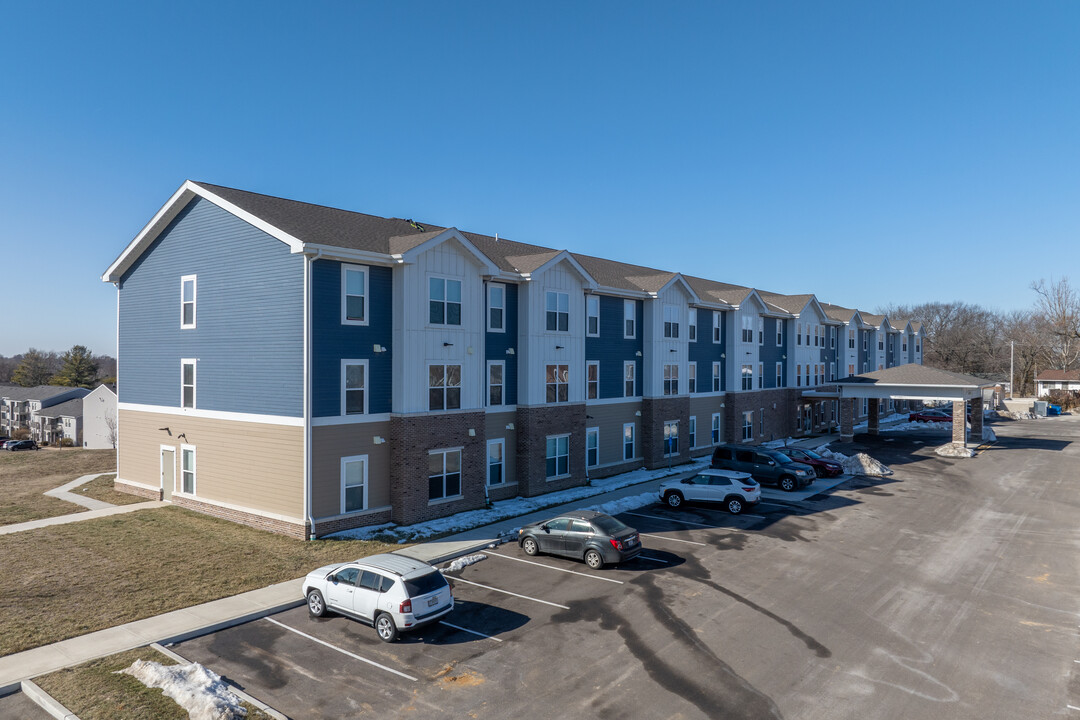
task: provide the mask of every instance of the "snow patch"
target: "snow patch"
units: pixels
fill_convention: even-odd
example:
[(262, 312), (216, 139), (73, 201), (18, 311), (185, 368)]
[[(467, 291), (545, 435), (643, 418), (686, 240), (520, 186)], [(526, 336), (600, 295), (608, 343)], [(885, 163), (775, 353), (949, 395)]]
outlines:
[(894, 474), (891, 469), (865, 453), (860, 453), (850, 456), (829, 450), (827, 446), (821, 446), (815, 450), (818, 454), (841, 463), (845, 474), (878, 477), (884, 477)]
[(963, 447), (958, 444), (950, 443), (939, 447), (934, 451), (937, 455), (945, 457), (971, 457), (975, 454), (974, 450)]
[(164, 694), (174, 700), (189, 713), (190, 720), (229, 720), (246, 717), (247, 713), (240, 700), (229, 688), (219, 675), (197, 663), (166, 665), (150, 661), (136, 660), (130, 667), (116, 672), (133, 676), (149, 688), (161, 688)]
[(984, 426), (983, 430), (982, 441), (996, 441), (996, 435), (993, 430), (989, 427)]
[(452, 561), (447, 567), (442, 570), (445, 572), (454, 572), (462, 570), (463, 568), (481, 561), (487, 559), (487, 556), (483, 554), (475, 554), (473, 555), (463, 556)]
[(658, 496), (657, 491), (654, 491), (625, 497), (605, 503), (591, 506), (583, 509), (589, 510), (593, 510), (610, 515), (614, 515), (623, 512), (636, 509), (650, 505), (657, 502)]

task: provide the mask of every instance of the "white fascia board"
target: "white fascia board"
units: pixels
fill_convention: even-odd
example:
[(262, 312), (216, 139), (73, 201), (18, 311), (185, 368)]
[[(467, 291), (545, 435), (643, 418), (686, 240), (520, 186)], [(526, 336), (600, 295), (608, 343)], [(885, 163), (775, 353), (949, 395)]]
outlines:
[(818, 319), (824, 324), (829, 324), (831, 320), (815, 296), (812, 296), (810, 300), (799, 313), (801, 314), (808, 307), (812, 307), (818, 315)]
[(768, 305), (759, 295), (755, 289), (751, 289), (744, 301), (752, 299), (757, 303), (759, 309), (758, 313), (762, 315), (769, 314)]
[(600, 294), (638, 299), (647, 299), (654, 298), (654, 295), (645, 291), (635, 291), (605, 286), (598, 285), (591, 289), (591, 294)]
[(568, 262), (582, 278), (587, 288), (595, 291), (598, 287), (598, 283), (578, 261), (567, 250), (563, 250), (535, 270), (530, 274), (523, 274), (523, 277), (531, 278), (542, 274), (552, 267), (564, 260)]
[(282, 416), (199, 409), (192, 409), (169, 406), (159, 406), (134, 403), (118, 402), (118, 411), (137, 412), (159, 414), (208, 419), (300, 427), (304, 427), (304, 417)]
[(677, 274), (656, 293), (657, 296), (665, 291), (674, 284), (681, 284), (690, 298), (689, 303), (692, 304), (700, 302), (700, 298), (681, 274)]
[(450, 239), (456, 239), (483, 269), (486, 274), (493, 275), (500, 272), (497, 266), (456, 228), (451, 227), (417, 246), (401, 254), (402, 261), (410, 263), (415, 261), (418, 256)]
[(304, 245), (302, 251), (306, 254), (316, 256), (316, 259), (331, 259), (370, 265), (392, 266), (403, 262), (400, 256), (327, 245), (309, 243)]

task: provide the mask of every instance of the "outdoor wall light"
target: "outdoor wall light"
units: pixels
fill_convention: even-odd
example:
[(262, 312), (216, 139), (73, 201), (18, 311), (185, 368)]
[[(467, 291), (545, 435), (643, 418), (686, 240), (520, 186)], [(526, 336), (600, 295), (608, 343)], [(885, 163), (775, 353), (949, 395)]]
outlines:
[(373, 439), (373, 443), (377, 445), (382, 444), (386, 442), (384, 437), (378, 436), (374, 436)]
[(509, 430), (513, 430), (516, 428), (515, 427), (514, 423), (508, 423), (505, 427), (505, 429)]
[(469, 427), (468, 434), (471, 437), (475, 437), (476, 433), (475, 429)]
[(639, 350), (634, 354), (638, 357), (640, 357), (642, 356), (642, 352)]
[(386, 347), (379, 344), (375, 344), (373, 349), (375, 353), (382, 353), (387, 351)]
[(635, 416), (639, 417), (641, 416), (641, 412), (640, 410), (635, 412)]
[(513, 348), (508, 348), (506, 351), (506, 355), (515, 355), (515, 349)]
[(722, 358), (720, 359), (726, 359), (726, 355), (725, 353), (721, 353), (720, 357)]

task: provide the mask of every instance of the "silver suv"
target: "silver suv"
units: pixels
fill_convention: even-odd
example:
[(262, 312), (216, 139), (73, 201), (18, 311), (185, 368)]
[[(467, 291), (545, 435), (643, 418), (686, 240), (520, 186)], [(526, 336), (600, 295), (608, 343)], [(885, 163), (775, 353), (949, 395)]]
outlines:
[(419, 560), (399, 554), (378, 554), (352, 562), (324, 566), (309, 573), (302, 584), (310, 614), (319, 618), (330, 610), (374, 626), (379, 638), (385, 642), (393, 642), (401, 631), (412, 630), (433, 622), (449, 614), (455, 605), (451, 588), (439, 570)]

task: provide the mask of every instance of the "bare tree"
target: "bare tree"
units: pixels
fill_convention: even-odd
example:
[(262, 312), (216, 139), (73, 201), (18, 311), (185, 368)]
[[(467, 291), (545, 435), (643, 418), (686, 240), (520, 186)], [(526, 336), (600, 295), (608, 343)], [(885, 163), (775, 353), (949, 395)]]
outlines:
[(111, 444), (113, 449), (115, 450), (117, 446), (118, 436), (118, 425), (117, 418), (112, 414), (107, 411), (104, 414), (104, 423), (107, 429), (106, 440)]
[(1031, 288), (1037, 295), (1036, 304), (1036, 311), (1041, 317), (1046, 335), (1045, 360), (1054, 369), (1067, 370), (1074, 366), (1080, 357), (1080, 296), (1071, 287), (1068, 278), (1062, 278), (1056, 281), (1052, 279), (1048, 282), (1042, 279), (1032, 283)]

